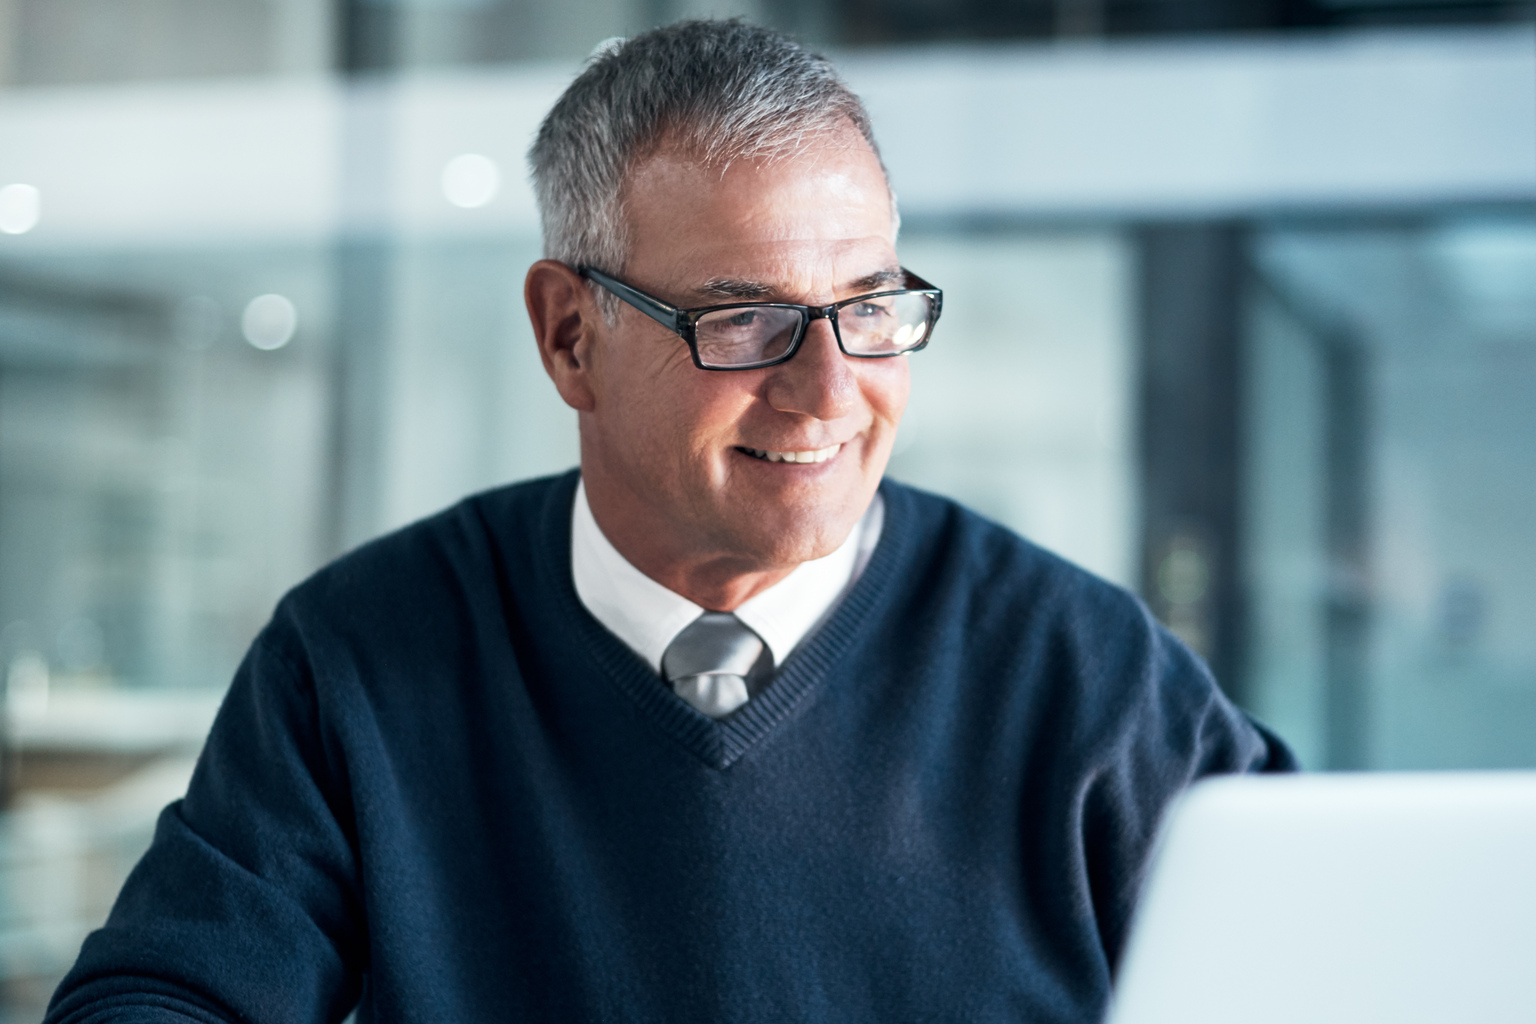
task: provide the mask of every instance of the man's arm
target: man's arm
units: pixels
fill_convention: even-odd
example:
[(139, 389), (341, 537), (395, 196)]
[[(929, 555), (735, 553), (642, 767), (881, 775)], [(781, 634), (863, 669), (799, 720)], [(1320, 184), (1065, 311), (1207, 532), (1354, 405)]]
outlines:
[(1098, 770), (1088, 776), (1082, 800), (1082, 829), (1087, 871), (1100, 921), (1100, 929), (1112, 966), (1123, 949), (1131, 914), (1143, 883), (1159, 825), (1171, 802), (1196, 779), (1215, 774), (1296, 771), (1299, 765), (1284, 742), (1233, 705), (1217, 685), (1208, 668), (1181, 642), (1146, 613), (1146, 634), (1136, 669), (1127, 672), (1126, 698), (1110, 742), (1105, 744)]
[(365, 947), (351, 831), (351, 804), (338, 744), (323, 723), (313, 679), (299, 658), (285, 652), (281, 628), (274, 624), (253, 645), (221, 709), (185, 798), (164, 809), (151, 847), (131, 874), (104, 927), (90, 935), (50, 1005), (47, 1024), (98, 1022), (340, 1021), (356, 1001)]

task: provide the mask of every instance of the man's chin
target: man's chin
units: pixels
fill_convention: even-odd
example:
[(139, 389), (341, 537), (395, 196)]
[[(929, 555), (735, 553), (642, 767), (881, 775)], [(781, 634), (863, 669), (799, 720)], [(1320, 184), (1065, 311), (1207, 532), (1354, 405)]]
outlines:
[(867, 502), (861, 508), (854, 502), (848, 502), (835, 509), (821, 508), (800, 509), (756, 507), (731, 520), (734, 526), (722, 548), (739, 553), (762, 568), (788, 568), (832, 554), (845, 542), (862, 515)]
[(867, 509), (880, 480), (877, 474), (872, 480), (860, 458), (863, 453), (859, 445), (849, 445), (823, 464), (801, 465), (771, 464), (733, 450), (734, 464), (717, 480), (706, 516), (716, 524), (711, 545), (717, 551), (730, 553), (757, 570), (784, 569), (829, 555), (842, 546)]

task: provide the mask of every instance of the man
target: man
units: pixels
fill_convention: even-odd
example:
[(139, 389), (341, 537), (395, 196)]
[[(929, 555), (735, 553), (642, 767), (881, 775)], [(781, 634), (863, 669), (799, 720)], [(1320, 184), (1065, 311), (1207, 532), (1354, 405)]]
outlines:
[(736, 23), (690, 23), (647, 34), (598, 54), (548, 115), (532, 152), (549, 257), (530, 268), (525, 295), (547, 371), (581, 422), (581, 472), (489, 493), (347, 556), (289, 594), (241, 667), (184, 801), (170, 807), (104, 929), (92, 934), (50, 1009), (50, 1021), (339, 1021), (358, 1000), (360, 1019), (399, 1021), (1097, 1020), (1161, 810), (1183, 785), (1206, 772), (1285, 768), (1289, 755), (1223, 700), (1205, 669), (1129, 596), (946, 501), (881, 480), (909, 388), (908, 365), (939, 318), (939, 292), (898, 264), (893, 202), (863, 109), (826, 63), (773, 34)]

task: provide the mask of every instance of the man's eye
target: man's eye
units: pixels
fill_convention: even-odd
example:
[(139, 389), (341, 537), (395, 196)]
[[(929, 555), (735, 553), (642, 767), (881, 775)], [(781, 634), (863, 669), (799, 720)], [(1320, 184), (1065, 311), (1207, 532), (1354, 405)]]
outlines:
[(885, 315), (887, 308), (883, 305), (871, 302), (858, 303), (851, 307), (854, 316), (859, 317), (879, 317)]
[(740, 311), (730, 317), (728, 323), (734, 327), (742, 327), (749, 326), (754, 323), (758, 315), (758, 311), (749, 309)]

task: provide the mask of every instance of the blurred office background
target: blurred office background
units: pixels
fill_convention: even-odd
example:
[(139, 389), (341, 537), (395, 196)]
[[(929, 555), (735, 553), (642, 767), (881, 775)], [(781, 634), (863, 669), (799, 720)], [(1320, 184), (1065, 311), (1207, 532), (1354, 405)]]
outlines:
[(32, 1020), (146, 842), (158, 807), (178, 795), (230, 673), (281, 593), (334, 554), (478, 489), (574, 465), (574, 422), (542, 375), (521, 308), (521, 274), (540, 249), (522, 155), (536, 121), (597, 42), (687, 15), (741, 15), (785, 28), (834, 53), (870, 105), (904, 211), (903, 260), (947, 290), (946, 314), (932, 347), (913, 359), (916, 391), (891, 472), (955, 496), (1146, 597), (1155, 612), (1208, 657), (1232, 696), (1285, 734), (1311, 768), (1536, 767), (1536, 7), (1500, 0), (332, 0), (0, 0), (0, 790), (0, 1022)]

